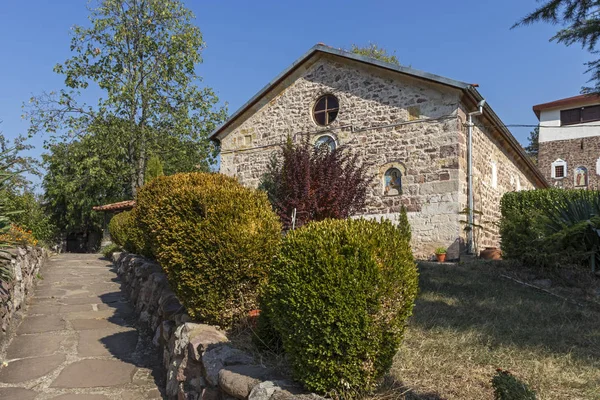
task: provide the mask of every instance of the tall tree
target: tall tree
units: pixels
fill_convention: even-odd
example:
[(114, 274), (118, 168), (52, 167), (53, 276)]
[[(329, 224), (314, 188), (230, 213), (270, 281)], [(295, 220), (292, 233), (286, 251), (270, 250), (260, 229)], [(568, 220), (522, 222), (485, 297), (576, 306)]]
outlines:
[[(597, 44), (600, 37), (600, 1), (596, 0), (549, 0), (518, 22), (513, 27), (532, 24), (538, 22), (547, 22), (564, 26), (550, 40), (559, 42), (569, 46), (578, 43), (585, 49), (594, 55), (598, 53)], [(581, 88), (583, 92), (600, 94), (600, 58), (586, 63), (588, 68), (587, 72), (592, 74), (589, 82), (594, 82), (594, 86)]]
[(536, 165), (538, 163), (539, 141), (539, 127), (537, 127), (532, 131), (530, 133), (528, 139), (529, 144), (524, 149), (527, 154)]
[(369, 46), (359, 46), (353, 43), (350, 51), (357, 54), (377, 59), (381, 61), (393, 64), (400, 65), (400, 63), (395, 54), (396, 53), (389, 54), (385, 49), (380, 47), (374, 43), (369, 43)]
[[(119, 119), (125, 160), (129, 167), (129, 184), (133, 195), (144, 182), (144, 175), (150, 147), (156, 147), (158, 142), (169, 143), (193, 142), (207, 164), (214, 160), (215, 152), (207, 137), (208, 133), (226, 117), (225, 108), (216, 108), (218, 100), (211, 88), (199, 88), (196, 84), (200, 79), (196, 72), (196, 65), (202, 62), (201, 52), (205, 45), (199, 28), (192, 23), (194, 16), (179, 0), (95, 0), (95, 7), (90, 9), (90, 26), (75, 25), (72, 29), (71, 49), (75, 54), (63, 63), (55, 66), (54, 71), (64, 75), (66, 88), (57, 92), (45, 93), (31, 99), (26, 114), (30, 122), (30, 135), (48, 131), (51, 135), (50, 146), (55, 143), (89, 136), (88, 142), (94, 142), (96, 138), (90, 132), (91, 127), (103, 125), (106, 120)], [(92, 106), (78, 101), (79, 94), (92, 84), (104, 92), (97, 105)]]

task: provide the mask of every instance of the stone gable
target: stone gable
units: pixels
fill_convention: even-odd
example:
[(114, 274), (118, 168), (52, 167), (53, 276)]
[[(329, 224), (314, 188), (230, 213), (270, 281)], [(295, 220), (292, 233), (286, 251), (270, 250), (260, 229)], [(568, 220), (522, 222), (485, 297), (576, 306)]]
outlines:
[[(461, 128), (456, 117), (460, 91), (410, 78), (398, 78), (398, 74), (382, 73), (378, 70), (351, 63), (340, 64), (324, 56), (261, 108), (250, 116), (221, 140), (221, 172), (238, 177), (244, 185), (257, 186), (272, 154), (277, 151), (279, 144), (289, 135), (297, 141), (303, 134), (310, 133), (315, 140), (322, 134), (330, 134), (339, 145), (345, 145), (371, 165), (371, 172), (374, 177), (363, 214), (373, 218), (386, 217), (394, 220), (403, 205), (407, 207), (413, 231), (414, 248), (420, 257), (429, 256), (437, 246), (450, 246), (456, 240), (458, 233), (458, 148), (458, 132)], [(330, 93), (338, 97), (340, 110), (336, 119), (326, 130), (313, 122), (312, 111), (315, 102), (321, 95)], [(383, 195), (383, 175), (392, 165), (402, 171), (403, 194), (392, 196)]]

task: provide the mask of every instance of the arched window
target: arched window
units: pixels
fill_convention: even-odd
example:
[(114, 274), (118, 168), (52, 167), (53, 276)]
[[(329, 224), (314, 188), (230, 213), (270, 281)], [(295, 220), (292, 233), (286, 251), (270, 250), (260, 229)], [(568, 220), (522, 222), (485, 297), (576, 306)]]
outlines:
[(398, 168), (392, 167), (387, 170), (384, 175), (384, 195), (398, 195), (402, 194), (402, 173)]
[(337, 146), (337, 144), (335, 140), (336, 139), (329, 135), (321, 135), (315, 142), (315, 147), (320, 148), (318, 147), (325, 146), (331, 151), (335, 150)]
[(586, 168), (582, 166), (580, 166), (575, 169), (574, 178), (574, 186), (577, 187), (587, 187), (588, 185), (588, 172)]
[(319, 98), (315, 104), (313, 110), (313, 116), (314, 120), (317, 124), (322, 126), (326, 126), (333, 122), (336, 118), (338, 114), (339, 110), (339, 102), (337, 98), (331, 94), (327, 94)]

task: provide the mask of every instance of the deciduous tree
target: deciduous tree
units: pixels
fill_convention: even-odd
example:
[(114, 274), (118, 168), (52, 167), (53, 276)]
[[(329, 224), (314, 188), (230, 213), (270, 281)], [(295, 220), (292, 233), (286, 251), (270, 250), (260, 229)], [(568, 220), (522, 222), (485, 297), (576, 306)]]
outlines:
[[(226, 116), (226, 110), (217, 107), (218, 100), (211, 88), (199, 88), (196, 67), (202, 61), (201, 52), (205, 45), (199, 28), (192, 23), (194, 16), (179, 0), (96, 0), (90, 14), (88, 26), (75, 25), (72, 29), (71, 50), (75, 55), (54, 67), (54, 71), (65, 76), (65, 89), (31, 98), (25, 113), (31, 124), (30, 135), (46, 132), (52, 134), (48, 146), (75, 139), (96, 145), (118, 145), (114, 143), (100, 143), (94, 133), (109, 120), (111, 129), (118, 123), (122, 137), (118, 144), (123, 147), (123, 159), (128, 165), (130, 191), (133, 195), (144, 182), (144, 175), (151, 148), (168, 144), (175, 148), (162, 150), (182, 152), (181, 143), (192, 143), (200, 164), (211, 164), (215, 151), (206, 136)], [(79, 94), (91, 87), (99, 88), (104, 94), (95, 106), (79, 102)]]

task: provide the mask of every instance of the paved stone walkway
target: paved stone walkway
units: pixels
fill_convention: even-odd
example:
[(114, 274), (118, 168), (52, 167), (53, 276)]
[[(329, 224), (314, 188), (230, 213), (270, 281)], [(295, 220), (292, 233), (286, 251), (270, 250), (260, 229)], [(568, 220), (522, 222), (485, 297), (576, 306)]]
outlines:
[(0, 354), (0, 359), (8, 364), (0, 364), (0, 399), (21, 400), (117, 400), (158, 399), (162, 398), (158, 388), (162, 386), (158, 356), (145, 335), (139, 335), (133, 324), (135, 320), (132, 308), (121, 291), (117, 276), (111, 264), (95, 255), (85, 254), (63, 254), (52, 258), (41, 274), (43, 278), (39, 283), (15, 335), (9, 343), (5, 354)]

